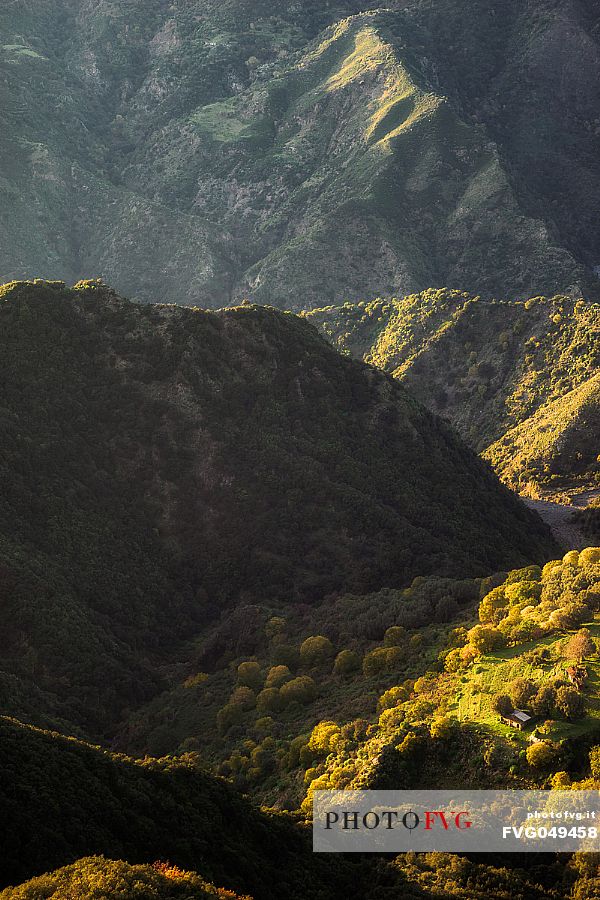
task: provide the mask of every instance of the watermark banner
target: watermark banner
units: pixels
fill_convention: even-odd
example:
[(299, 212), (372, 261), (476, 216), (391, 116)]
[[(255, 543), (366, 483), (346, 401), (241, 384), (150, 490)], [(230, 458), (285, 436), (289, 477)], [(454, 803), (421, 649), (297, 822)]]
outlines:
[(388, 853), (440, 851), (453, 852), (553, 852), (600, 851), (600, 791), (537, 790), (491, 791), (376, 791), (347, 790), (343, 791), (316, 791), (314, 795), (313, 822), (313, 848), (315, 852), (369, 852)]

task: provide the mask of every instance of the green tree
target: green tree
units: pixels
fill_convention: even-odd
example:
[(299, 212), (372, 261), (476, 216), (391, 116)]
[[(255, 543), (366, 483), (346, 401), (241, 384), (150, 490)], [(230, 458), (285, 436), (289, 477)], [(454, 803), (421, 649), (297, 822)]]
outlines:
[(248, 661), (240, 664), (237, 669), (237, 676), (241, 684), (253, 689), (257, 689), (262, 686), (263, 680), (260, 664), (254, 661)]
[(534, 697), (531, 698), (530, 705), (532, 712), (537, 716), (545, 718), (551, 716), (554, 710), (556, 701), (556, 690), (552, 685), (547, 684), (540, 687)]
[(360, 669), (361, 662), (359, 654), (352, 650), (347, 649), (339, 652), (336, 657), (334, 665), (334, 674), (341, 676), (346, 676), (352, 674)]
[(480, 654), (485, 654), (489, 653), (503, 645), (504, 641), (502, 633), (496, 627), (485, 625), (476, 625), (468, 633), (469, 644)]
[(508, 688), (509, 695), (512, 699), (514, 706), (518, 708), (525, 706), (533, 695), (536, 693), (536, 685), (530, 680), (522, 677), (518, 677), (511, 682)]
[(581, 718), (585, 715), (585, 702), (583, 696), (574, 688), (566, 686), (561, 686), (556, 693), (556, 708), (567, 720), (575, 720)]
[(335, 651), (331, 642), (327, 637), (320, 635), (315, 635), (307, 638), (300, 646), (300, 658), (302, 663), (307, 666), (312, 667), (325, 664), (332, 656)]
[(504, 693), (498, 693), (492, 698), (491, 707), (494, 712), (502, 716), (508, 716), (514, 709), (513, 703), (511, 697)]
[(529, 745), (526, 751), (526, 758), (528, 763), (533, 767), (539, 769), (546, 769), (551, 767), (557, 759), (557, 751), (553, 746), (545, 742), (540, 742)]
[(297, 702), (303, 704), (311, 703), (317, 697), (317, 688), (313, 679), (308, 676), (300, 676), (286, 683), (281, 687), (280, 692), (281, 699), (286, 705), (292, 702)]

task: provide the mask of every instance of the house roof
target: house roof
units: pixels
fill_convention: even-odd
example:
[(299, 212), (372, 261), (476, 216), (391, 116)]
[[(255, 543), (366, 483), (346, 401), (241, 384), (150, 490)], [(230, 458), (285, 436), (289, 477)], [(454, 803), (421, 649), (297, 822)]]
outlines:
[(514, 710), (511, 716), (521, 722), (527, 722), (532, 718), (531, 715), (521, 710)]

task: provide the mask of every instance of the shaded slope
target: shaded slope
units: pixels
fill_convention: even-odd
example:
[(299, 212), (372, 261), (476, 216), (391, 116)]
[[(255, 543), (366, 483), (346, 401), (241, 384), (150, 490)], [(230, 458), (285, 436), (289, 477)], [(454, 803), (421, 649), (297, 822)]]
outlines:
[(161, 689), (163, 668), (181, 642), (199, 634), (225, 610), (254, 603), (315, 602), (336, 589), (363, 591), (408, 583), (416, 574), (477, 575), (550, 554), (553, 548), (543, 524), (498, 483), (488, 468), (393, 380), (371, 368), (336, 354), (308, 324), (289, 314), (247, 305), (214, 313), (170, 307), (137, 307), (97, 283), (68, 290), (60, 284), (20, 284), (3, 287), (0, 309), (0, 361), (3, 384), (0, 489), (1, 628), (6, 636), (3, 658), (5, 709), (29, 717), (33, 703), (39, 711), (97, 731), (113, 727), (129, 706), (137, 706)]
[(600, 264), (600, 236), (595, 213), (600, 180), (597, 82), (600, 65), (594, 14), (584, 15), (581, 4), (549, 2), (540, 8), (511, 1), (500, 17), (485, 0), (401, 3), (385, 10), (348, 0), (331, 7), (318, 4), (191, 3), (181, 7), (160, 2), (86, 3), (52, 0), (46, 4), (10, 4), (1, 11), (0, 90), (8, 127), (0, 138), (0, 158), (3, 163), (0, 274), (4, 279), (40, 275), (70, 279), (102, 274), (120, 289), (139, 297), (215, 306), (249, 293), (259, 301), (295, 309), (369, 296), (420, 290), (432, 284), (464, 284), (485, 294), (550, 292), (597, 284), (592, 268)]
[(4, 832), (0, 882), (13, 884), (92, 854), (101, 854), (135, 863), (151, 863), (161, 858), (187, 869), (199, 870), (204, 877), (257, 898), (342, 896), (345, 882), (343, 867), (320, 862), (312, 855), (307, 837), (281, 818), (264, 814), (234, 792), (226, 782), (202, 772), (192, 759), (141, 762), (0, 717), (0, 799)]

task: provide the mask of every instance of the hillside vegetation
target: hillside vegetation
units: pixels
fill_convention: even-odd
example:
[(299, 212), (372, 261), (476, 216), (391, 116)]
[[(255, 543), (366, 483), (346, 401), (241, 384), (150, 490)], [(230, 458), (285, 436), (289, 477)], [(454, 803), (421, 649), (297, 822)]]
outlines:
[(518, 491), (535, 494), (540, 488), (556, 490), (591, 489), (598, 485), (598, 374), (600, 363), (600, 308), (597, 304), (562, 296), (533, 298), (523, 301), (489, 301), (458, 291), (430, 290), (406, 297), (330, 307), (305, 314), (339, 350), (372, 363), (397, 377), (428, 407), (450, 421), (467, 442), (489, 459), (503, 479)]
[(131, 865), (125, 862), (109, 860), (101, 857), (88, 857), (54, 872), (35, 878), (20, 886), (0, 891), (0, 900), (38, 900), (41, 896), (55, 900), (102, 900), (110, 896), (130, 900), (201, 900), (251, 900), (226, 889), (216, 888), (194, 873), (184, 871), (169, 863), (156, 862), (152, 865)]
[[(456, 585), (462, 592), (464, 626), (438, 630), (436, 642), (426, 628), (418, 647), (401, 625), (388, 626), (379, 649), (365, 654), (361, 672), (336, 656), (334, 682), (326, 676), (332, 657), (324, 638), (304, 640), (299, 658), (331, 696), (348, 699), (354, 686), (366, 697), (359, 719), (353, 719), (350, 703), (297, 736), (286, 754), (286, 765), (306, 795), (301, 809), (309, 817), (313, 790), (326, 788), (523, 788), (598, 789), (600, 773), (600, 710), (598, 703), (600, 620), (600, 548), (589, 548), (539, 566), (530, 566), (475, 584)], [(0, 722), (0, 797), (7, 834), (0, 869), (0, 882), (34, 879), (0, 894), (3, 900), (37, 900), (42, 896), (65, 900), (110, 896), (172, 898), (229, 897), (231, 889), (257, 898), (300, 897), (335, 900), (353, 891), (370, 900), (396, 897), (483, 900), (591, 900), (598, 885), (595, 854), (576, 855), (570, 859), (495, 860), (493, 865), (445, 854), (401, 855), (394, 859), (347, 859), (312, 855), (304, 830), (284, 815), (258, 811), (227, 784), (202, 770), (200, 753), (179, 751), (176, 758), (135, 760), (3, 718)], [(229, 774), (253, 792), (283, 760), (280, 741), (254, 742), (246, 730), (243, 752), (232, 753)], [(499, 701), (532, 712), (532, 724), (521, 733), (500, 722)], [(250, 660), (237, 666), (237, 703), (243, 704), (241, 689), (257, 690), (260, 665)], [(388, 595), (370, 606), (401, 622), (403, 605), (418, 611), (413, 601)], [(570, 666), (586, 668), (585, 684), (577, 689), (565, 675)], [(436, 585), (417, 583), (412, 593), (433, 596)], [(481, 598), (476, 622), (468, 607), (476, 589)], [(284, 686), (293, 682), (271, 669), (268, 678)], [(269, 622), (271, 639), (281, 634), (281, 619)], [(197, 678), (185, 687), (190, 692), (208, 682)], [(447, 597), (452, 586), (438, 584), (438, 596)], [(340, 619), (340, 628), (351, 629), (347, 615)], [(237, 718), (238, 733), (249, 726)], [(204, 879), (227, 886), (217, 890)], [(39, 877), (42, 870), (66, 867)]]
[[(400, 680), (381, 694), (372, 714), (379, 717), (355, 740), (349, 724), (326, 720), (317, 724), (309, 737), (304, 762), (308, 792), (302, 808), (309, 810), (313, 790), (335, 788), (453, 788), (458, 785), (481, 789), (495, 787), (521, 788), (539, 786), (572, 789), (597, 787), (600, 774), (598, 745), (600, 726), (598, 640), (600, 636), (600, 548), (588, 548), (582, 552), (570, 551), (563, 559), (510, 572), (504, 580), (487, 592), (479, 604), (478, 619), (453, 630), (438, 657), (439, 666), (431, 666), (415, 681)], [(532, 722), (521, 732), (507, 726), (501, 719), (517, 708), (529, 712)], [(586, 670), (581, 685), (573, 684), (567, 675), (570, 668)]]
[(486, 0), (416, 0), (382, 6), (358, 0), (265, 3), (145, 0), (85, 2), (5, 3), (0, 11), (0, 86), (5, 127), (0, 136), (0, 278), (45, 276), (70, 280), (100, 275), (134, 297), (218, 306), (249, 294), (259, 302), (298, 310), (367, 296), (400, 294), (442, 284), (463, 285), (484, 295), (598, 290), (600, 234), (596, 209), (600, 172), (600, 140), (598, 12), (592, 0), (525, 4), (506, 0), (501, 11)]
[(270, 309), (244, 306), (211, 313), (174, 307), (140, 307), (122, 300), (101, 284), (84, 283), (69, 291), (61, 283), (16, 283), (0, 289), (0, 368), (3, 382), (0, 490), (1, 627), (5, 638), (0, 682), (6, 710), (45, 725), (69, 722), (97, 735), (114, 726), (125, 712), (156, 695), (180, 644), (206, 634), (211, 622), (253, 605), (314, 604), (333, 591), (366, 591), (406, 585), (417, 575), (472, 576), (551, 555), (553, 546), (541, 521), (498, 483), (486, 466), (393, 380), (364, 364), (341, 358), (302, 319)]
[(146, 864), (146, 868), (131, 872), (126, 866), (90, 861), (35, 883), (21, 893), (8, 891), (4, 897), (53, 896), (52, 891), (65, 891), (71, 882), (83, 898), (96, 895), (83, 893), (82, 882), (101, 876), (108, 896), (114, 896), (121, 880), (145, 880), (148, 893), (140, 895), (152, 898), (151, 888), (168, 897), (215, 896), (215, 891), (198, 879), (180, 877), (179, 891), (167, 879), (176, 874), (148, 868), (156, 860), (193, 870), (229, 888), (264, 899), (340, 896), (345, 876), (344, 867), (319, 862), (311, 853), (308, 836), (277, 815), (264, 814), (238, 795), (224, 781), (204, 773), (194, 757), (166, 760), (134, 760), (0, 717), (0, 795), (5, 833), (0, 870), (0, 884), (13, 884), (86, 856), (99, 854)]

